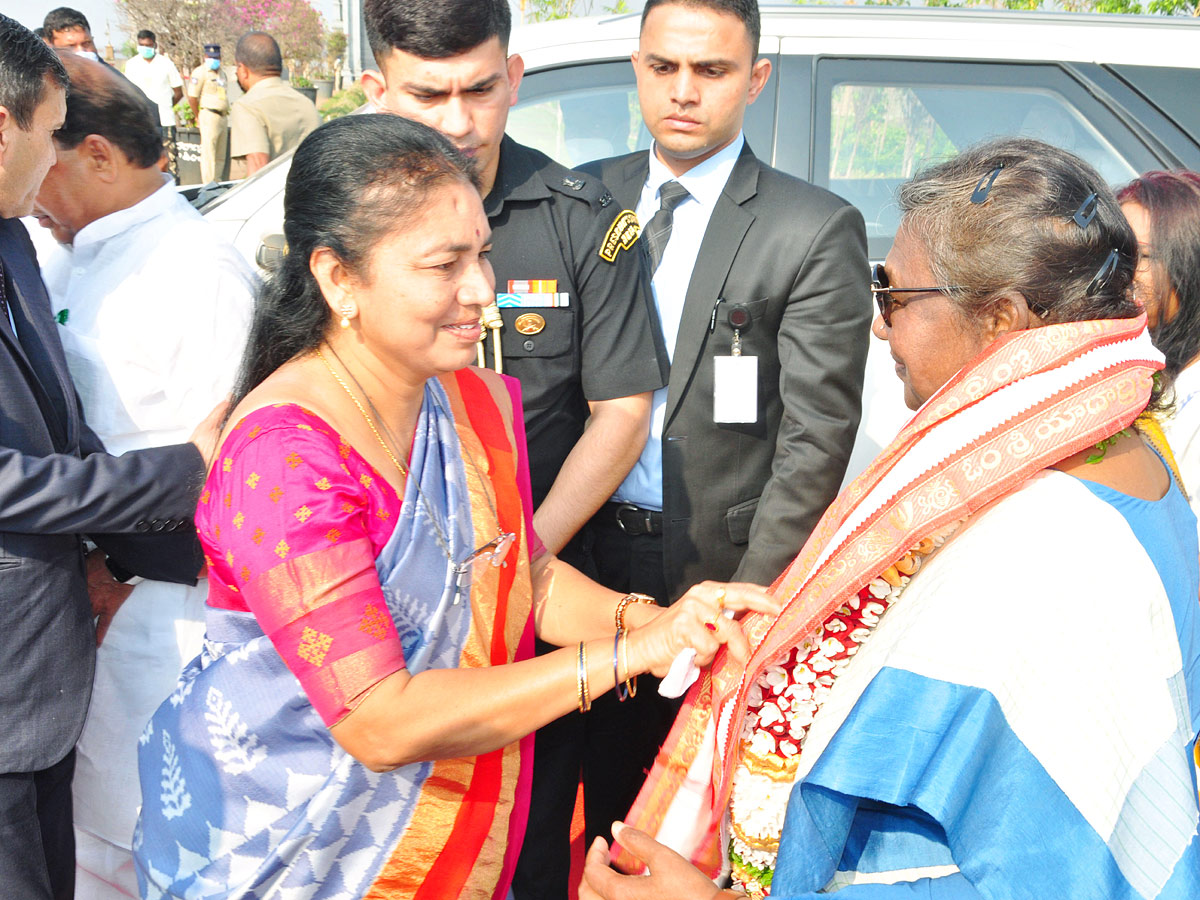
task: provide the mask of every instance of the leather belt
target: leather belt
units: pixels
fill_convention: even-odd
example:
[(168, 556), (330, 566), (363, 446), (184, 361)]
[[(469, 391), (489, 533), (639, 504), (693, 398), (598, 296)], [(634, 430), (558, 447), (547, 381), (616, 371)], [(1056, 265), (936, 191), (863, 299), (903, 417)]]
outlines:
[(663, 531), (663, 515), (661, 511), (645, 509), (626, 503), (609, 503), (605, 505), (613, 512), (617, 524), (623, 532), (632, 536), (647, 535), (661, 535)]

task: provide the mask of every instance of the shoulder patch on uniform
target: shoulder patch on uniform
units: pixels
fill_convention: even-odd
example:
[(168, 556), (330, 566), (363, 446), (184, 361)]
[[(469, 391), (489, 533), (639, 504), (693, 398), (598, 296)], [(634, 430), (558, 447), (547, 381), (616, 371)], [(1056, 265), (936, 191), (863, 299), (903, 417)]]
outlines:
[(570, 177), (563, 177), (562, 182), (563, 186), (567, 187), (575, 191), (579, 191), (583, 189), (586, 184), (586, 180)]
[(615, 262), (619, 251), (630, 249), (637, 240), (640, 234), (640, 225), (635, 212), (631, 210), (624, 210), (615, 219), (606, 234), (599, 251), (599, 256), (609, 262)]

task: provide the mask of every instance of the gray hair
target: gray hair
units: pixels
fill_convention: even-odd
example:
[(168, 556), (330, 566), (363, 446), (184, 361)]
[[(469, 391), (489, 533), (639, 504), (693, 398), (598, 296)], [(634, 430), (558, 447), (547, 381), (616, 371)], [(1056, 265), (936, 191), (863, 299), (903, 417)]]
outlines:
[(1019, 294), (1044, 323), (1135, 317), (1141, 312), (1129, 293), (1137, 261), (1137, 241), (1113, 194), (1097, 171), (1076, 155), (1030, 138), (1007, 138), (975, 145), (950, 160), (924, 170), (900, 188), (898, 202), (903, 215), (901, 228), (924, 245), (936, 283), (956, 288), (947, 292), (966, 321), (980, 321), (1004, 295)]

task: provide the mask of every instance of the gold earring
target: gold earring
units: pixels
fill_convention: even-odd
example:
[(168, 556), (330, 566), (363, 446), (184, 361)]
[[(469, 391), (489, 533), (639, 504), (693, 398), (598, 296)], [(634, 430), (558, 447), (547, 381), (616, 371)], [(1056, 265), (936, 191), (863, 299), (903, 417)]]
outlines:
[(341, 328), (345, 329), (350, 327), (350, 316), (354, 311), (353, 306), (346, 304), (341, 307), (342, 317), (339, 324)]

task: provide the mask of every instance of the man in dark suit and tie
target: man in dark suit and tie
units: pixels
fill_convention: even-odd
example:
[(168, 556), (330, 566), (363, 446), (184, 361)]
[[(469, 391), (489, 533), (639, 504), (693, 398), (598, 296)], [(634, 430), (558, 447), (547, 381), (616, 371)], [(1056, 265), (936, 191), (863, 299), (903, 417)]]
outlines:
[(84, 535), (109, 554), (113, 572), (194, 584), (202, 562), (191, 521), (207, 464), (194, 443), (110, 456), (82, 419), (30, 238), (18, 217), (30, 214), (41, 181), (56, 159), (52, 135), (64, 123), (67, 74), (55, 52), (13, 19), (0, 15), (0, 386), (0, 663), (0, 894), (24, 900), (69, 900), (73, 897), (74, 863), (70, 788), (75, 746), (88, 707), (95, 656), (95, 632), (88, 590), (90, 578), (100, 595), (119, 596), (107, 571), (84, 572)]
[[(771, 61), (757, 57), (760, 27), (756, 0), (648, 0), (643, 11), (639, 48), (632, 56), (643, 118), (655, 141), (652, 149), (582, 167), (603, 179), (621, 205), (637, 212), (670, 366), (669, 385), (655, 394), (650, 439), (632, 473), (593, 520), (600, 580), (616, 590), (644, 592), (671, 603), (691, 584), (706, 579), (772, 583), (799, 550), (841, 484), (857, 430), (871, 314), (864, 222), (857, 209), (829, 192), (775, 170), (756, 157), (741, 135), (744, 113), (769, 81)], [(606, 785), (616, 817), (624, 814), (669, 724), (673, 708), (653, 712), (654, 691), (638, 693), (641, 721), (622, 711), (622, 726), (594, 724), (591, 731), (615, 737), (620, 743), (588, 748), (592, 757), (627, 761), (625, 783)], [(589, 820), (589, 837), (608, 826)]]

